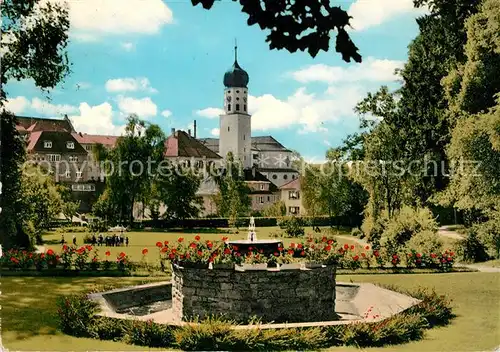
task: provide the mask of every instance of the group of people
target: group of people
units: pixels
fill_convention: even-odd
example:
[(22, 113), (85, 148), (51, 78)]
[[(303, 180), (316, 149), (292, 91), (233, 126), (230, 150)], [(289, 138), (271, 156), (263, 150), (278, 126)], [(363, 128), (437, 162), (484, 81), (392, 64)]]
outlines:
[[(129, 246), (129, 240), (128, 236), (123, 236), (123, 234), (117, 234), (119, 235), (113, 234), (112, 236), (108, 235), (105, 236), (101, 232), (97, 237), (94, 233), (92, 236), (90, 242), (92, 245), (103, 246), (124, 246), (122, 245)], [(73, 245), (77, 245), (76, 237), (74, 234), (72, 240)], [(66, 243), (63, 233), (61, 240), (61, 245)]]

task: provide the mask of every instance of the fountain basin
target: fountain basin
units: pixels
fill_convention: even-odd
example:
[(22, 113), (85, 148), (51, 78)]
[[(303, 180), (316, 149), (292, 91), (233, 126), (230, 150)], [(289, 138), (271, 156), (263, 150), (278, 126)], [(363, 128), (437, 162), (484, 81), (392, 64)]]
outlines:
[(185, 268), (173, 265), (172, 292), (172, 311), (175, 319), (179, 321), (186, 321), (197, 317), (202, 319), (211, 316), (223, 315), (228, 319), (243, 323), (256, 316), (260, 318), (262, 322), (288, 323), (332, 320), (336, 320), (335, 307), (335, 267), (331, 266), (303, 270), (299, 268), (283, 271), (271, 271), (267, 269), (239, 270), (232, 271)]

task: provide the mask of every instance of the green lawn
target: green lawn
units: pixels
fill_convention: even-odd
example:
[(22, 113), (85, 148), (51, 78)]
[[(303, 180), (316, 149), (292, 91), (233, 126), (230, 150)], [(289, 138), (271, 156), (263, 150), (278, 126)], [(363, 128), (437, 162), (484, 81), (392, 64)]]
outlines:
[[(133, 261), (140, 261), (142, 258), (142, 249), (147, 248), (149, 252), (146, 259), (153, 261), (157, 259), (158, 250), (155, 245), (158, 241), (164, 242), (166, 240), (171, 242), (176, 241), (179, 237), (183, 237), (187, 241), (193, 240), (197, 233), (167, 232), (139, 231), (141, 232), (130, 232), (126, 233), (130, 240), (129, 247), (102, 247), (99, 253), (102, 258), (107, 250), (109, 250), (113, 258), (121, 252), (125, 252)], [(225, 236), (235, 240), (247, 238), (247, 229), (242, 229), (237, 233), (204, 233), (199, 234), (203, 240), (209, 240), (213, 241), (220, 240)], [(55, 232), (47, 233), (43, 238), (45, 243), (44, 248), (51, 249), (59, 253), (61, 249), (60, 243), (61, 237), (61, 233)], [(271, 238), (271, 233), (281, 233), (280, 227), (263, 227), (257, 229), (257, 235), (259, 239)], [(74, 233), (77, 240), (77, 245), (82, 245), (85, 233)], [(285, 237), (283, 241), (285, 245), (299, 240)], [(343, 243), (356, 244), (355, 240), (339, 239), (339, 243)], [(71, 242), (73, 233), (64, 233), (66, 242)], [(322, 232), (318, 235), (327, 235), (331, 233), (326, 231), (326, 228), (322, 228)], [(306, 230), (306, 234), (310, 233), (314, 233), (310, 226)], [(343, 231), (333, 232), (343, 235), (347, 233)]]
[[(453, 299), (453, 311), (457, 316), (449, 326), (433, 329), (427, 332), (424, 340), (408, 344), (369, 350), (398, 351), (448, 351), (452, 352), (469, 351), (491, 351), (500, 344), (500, 273), (452, 273), (451, 274), (393, 275), (365, 275), (339, 276), (337, 280), (389, 284), (409, 289), (423, 286), (435, 289), (438, 293), (447, 295)], [(137, 278), (35, 278), (25, 277), (19, 278), (7, 277), (2, 279), (1, 313), (2, 323), (2, 337), (4, 345), (7, 349), (28, 351), (39, 350), (66, 351), (70, 350), (77, 351), (91, 350), (110, 351), (145, 350), (144, 347), (127, 345), (122, 343), (70, 337), (57, 331), (56, 306), (57, 297), (65, 294), (89, 290), (94, 284), (117, 284), (126, 286), (143, 283), (145, 279)], [(330, 351), (338, 351), (351, 348), (334, 348)]]

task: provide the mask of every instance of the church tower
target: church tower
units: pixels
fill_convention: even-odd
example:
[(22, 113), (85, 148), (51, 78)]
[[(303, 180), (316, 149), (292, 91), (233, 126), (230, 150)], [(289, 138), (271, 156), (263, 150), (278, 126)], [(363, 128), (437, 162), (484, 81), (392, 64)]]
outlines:
[(225, 87), (224, 94), (224, 114), (220, 116), (219, 154), (225, 159), (228, 152), (232, 152), (234, 156), (235, 160), (239, 159), (245, 169), (252, 167), (251, 138), (251, 117), (248, 113), (248, 87), (249, 78), (248, 73), (239, 66), (237, 59), (237, 47), (235, 44), (235, 60), (232, 68), (225, 73), (223, 82)]

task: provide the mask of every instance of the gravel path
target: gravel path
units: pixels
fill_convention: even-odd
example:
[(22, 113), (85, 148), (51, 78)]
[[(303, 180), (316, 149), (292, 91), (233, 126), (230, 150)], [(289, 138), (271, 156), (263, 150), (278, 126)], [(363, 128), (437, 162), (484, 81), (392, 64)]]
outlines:
[(449, 226), (443, 226), (438, 229), (438, 234), (445, 237), (451, 238), (457, 240), (463, 239), (464, 237), (464, 236), (453, 230), (451, 230), (450, 231)]

